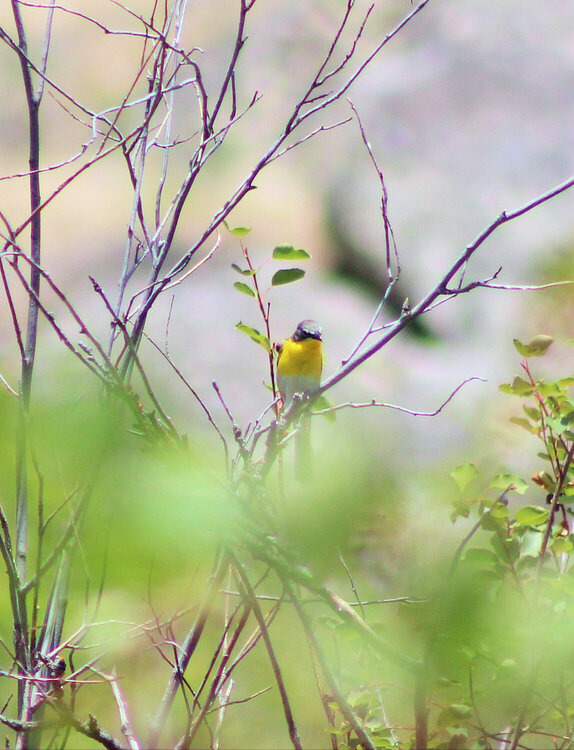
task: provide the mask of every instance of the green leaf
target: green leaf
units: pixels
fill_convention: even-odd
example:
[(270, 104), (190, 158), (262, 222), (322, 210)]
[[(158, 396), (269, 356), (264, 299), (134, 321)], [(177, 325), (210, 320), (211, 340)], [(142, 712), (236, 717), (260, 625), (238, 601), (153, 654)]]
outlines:
[(538, 427), (535, 426), (525, 418), (514, 417), (510, 417), (509, 421), (514, 424), (520, 426), (529, 432), (533, 434), (538, 434)]
[(565, 413), (562, 417), (562, 422), (565, 424), (573, 423), (574, 421), (574, 411), (570, 410)]
[(563, 418), (557, 418), (547, 417), (545, 421), (547, 427), (551, 429), (555, 436), (563, 434), (568, 428), (567, 424), (565, 424)]
[(552, 551), (556, 554), (570, 554), (574, 549), (574, 543), (571, 534), (567, 537), (559, 536), (553, 542), (551, 546)]
[(521, 355), (527, 358), (534, 356), (543, 356), (546, 352), (553, 342), (553, 338), (550, 336), (541, 334), (534, 337), (528, 344), (524, 344), (517, 339), (513, 339), (514, 346)]
[(273, 259), (280, 260), (305, 260), (311, 258), (311, 255), (304, 250), (295, 248), (292, 244), (284, 243), (275, 247), (272, 255)]
[(503, 502), (497, 501), (492, 505), (490, 513), (490, 517), (494, 519), (503, 519), (508, 517), (509, 513), (507, 504)]
[(521, 558), (528, 557), (533, 558), (537, 558), (539, 555), (542, 537), (542, 530), (537, 530), (530, 528), (524, 532), (521, 538), (520, 547), (520, 554)]
[(269, 339), (265, 336), (255, 329), (240, 322), (235, 325), (236, 329), (244, 333), (250, 337), (253, 341), (263, 347), (267, 352), (271, 352), (271, 345)]
[(548, 520), (549, 512), (546, 508), (539, 506), (534, 506), (528, 505), (519, 509), (516, 514), (516, 521), (522, 525), (531, 526), (538, 526), (544, 524)]
[(516, 376), (511, 384), (503, 384), (498, 387), (500, 391), (508, 394), (520, 396), (526, 396), (532, 394), (534, 389), (532, 385), (518, 376)]
[(503, 537), (498, 534), (491, 536), (490, 542), (496, 553), (500, 562), (506, 566), (510, 562), (512, 563), (517, 561), (520, 555), (520, 546), (518, 540)]
[(560, 388), (564, 388), (565, 389), (574, 385), (574, 377), (564, 377), (566, 378), (559, 379), (556, 383)]
[(526, 481), (520, 477), (516, 475), (504, 473), (496, 474), (489, 486), (494, 489), (507, 490), (523, 494), (527, 491), (528, 485)]
[(364, 726), (372, 733), (379, 733), (384, 731), (388, 731), (384, 726), (380, 718), (376, 716), (372, 716), (365, 721)]
[(463, 704), (452, 704), (441, 711), (437, 721), (437, 726), (443, 728), (455, 726), (459, 726), (472, 716), (472, 710), (470, 707)]
[[(554, 492), (556, 486), (556, 482), (553, 477), (543, 470), (542, 470), (535, 473), (531, 478), (533, 482), (548, 492)], [(548, 455), (544, 457), (548, 460)]]
[(238, 227), (232, 228), (226, 223), (228, 222), (223, 222), (226, 227), (231, 234), (240, 238), (246, 235), (251, 231), (251, 227), (247, 228), (248, 227)]
[(523, 410), (527, 416), (531, 421), (538, 422), (540, 419), (541, 414), (539, 409), (533, 407), (529, 407), (523, 406)]
[(498, 559), (493, 551), (483, 548), (469, 548), (464, 554), (463, 561), (467, 564), (471, 564), (482, 567), (485, 565), (490, 565), (498, 562)]
[(474, 464), (466, 464), (457, 467), (450, 472), (450, 475), (458, 486), (459, 490), (464, 490), (466, 486), (478, 476), (478, 470)]
[(273, 276), (271, 282), (272, 287), (293, 282), (305, 276), (305, 272), (301, 269), (295, 268), (290, 269), (283, 269), (276, 272)]
[(233, 285), (234, 288), (240, 292), (245, 294), (251, 297), (255, 297), (256, 295), (253, 289), (248, 285), (242, 282), (235, 282)]
[(536, 386), (541, 395), (546, 396), (553, 396), (560, 395), (561, 391), (559, 387), (556, 383), (547, 383), (543, 381), (537, 381)]
[(370, 704), (375, 702), (375, 699), (370, 691), (364, 690), (362, 691), (351, 691), (347, 696), (347, 700), (350, 706), (355, 709), (359, 707), (364, 707), (368, 708)]
[(244, 276), (251, 276), (255, 275), (256, 271), (255, 270), (247, 269), (243, 269), (237, 265), (237, 264), (233, 263), (230, 267), (238, 273)]

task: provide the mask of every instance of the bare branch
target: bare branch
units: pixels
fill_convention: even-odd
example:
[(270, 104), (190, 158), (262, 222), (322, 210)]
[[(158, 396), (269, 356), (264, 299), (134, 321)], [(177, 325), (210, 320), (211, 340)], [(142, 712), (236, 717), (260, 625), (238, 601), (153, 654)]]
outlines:
[(474, 376), (464, 380), (453, 390), (445, 401), (436, 409), (430, 412), (423, 412), (410, 409), (393, 404), (377, 401), (374, 399), (368, 402), (361, 403), (351, 402), (340, 404), (320, 410), (313, 411), (313, 415), (323, 415), (349, 408), (354, 409), (360, 409), (376, 407), (383, 408), (387, 408), (414, 416), (421, 417), (433, 417), (439, 415), (461, 389), (468, 383), (474, 381), (487, 382), (484, 378), (478, 376)]
[(122, 691), (116, 674), (107, 674), (94, 669), (94, 673), (98, 674), (110, 685), (116, 704), (121, 723), (121, 730), (128, 743), (128, 747), (132, 750), (140, 750), (141, 746), (133, 730), (129, 717), (126, 699)]
[(472, 244), (471, 243), (445, 273), (441, 279), (421, 301), (411, 309), (405, 309), (399, 318), (390, 325), (390, 330), (367, 348), (361, 353), (344, 363), (332, 376), (325, 380), (317, 392), (322, 393), (334, 386), (380, 350), (412, 321), (429, 310), (441, 297), (450, 296), (463, 293), (463, 290), (453, 290), (448, 286), (458, 272), (465, 266), (473, 255), (499, 227), (516, 219), (542, 205), (557, 196), (571, 189), (574, 185), (574, 176), (566, 181), (537, 197), (520, 207), (509, 212), (504, 211), (481, 232)]
[(244, 568), (235, 556), (232, 556), (233, 565), (240, 579), (240, 586), (243, 590), (243, 597), (253, 610), (256, 619), (270, 660), (279, 691), (292, 745), (297, 750), (302, 750), (302, 746), (292, 712), (291, 706), (278, 661), (269, 634), (265, 619), (246, 572)]

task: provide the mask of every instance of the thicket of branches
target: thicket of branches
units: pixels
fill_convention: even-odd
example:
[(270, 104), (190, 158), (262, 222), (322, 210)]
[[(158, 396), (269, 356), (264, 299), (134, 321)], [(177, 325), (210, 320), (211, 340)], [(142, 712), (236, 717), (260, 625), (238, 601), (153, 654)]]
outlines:
[[(227, 65), (216, 85), (206, 83), (205, 52), (193, 46), (193, 10), (186, 1), (152, 2), (141, 13), (113, 0), (103, 3), (100, 17), (53, 2), (27, 3), (11, 0), (11, 19), (0, 31), (4, 58), (17, 59), (27, 108), (28, 166), (1, 179), (27, 191), (28, 209), (0, 207), (3, 313), (11, 319), (11, 346), (21, 362), (17, 385), (3, 372), (0, 411), (6, 458), (0, 500), (0, 547), (6, 571), (2, 641), (3, 706), (0, 720), (10, 735), (7, 745), (22, 748), (76, 746), (79, 734), (107, 748), (234, 746), (232, 735), (224, 732), (231, 713), (256, 717), (269, 691), (276, 697), (264, 724), (276, 726), (281, 716), (292, 747), (309, 746), (297, 718), (299, 681), (316, 681), (315, 723), (325, 726), (325, 742), (334, 747), (537, 747), (548, 740), (560, 748), (574, 745), (568, 618), (572, 596), (567, 574), (571, 543), (568, 512), (574, 448), (567, 377), (550, 384), (539, 381), (527, 363), (549, 347), (547, 338), (520, 346), (525, 374), (505, 390), (531, 401), (520, 424), (541, 440), (546, 469), (536, 477), (548, 496), (548, 506), (531, 505), (514, 514), (509, 497), (528, 488), (518, 477), (498, 476), (470, 495), (467, 487), (478, 480), (472, 467), (460, 467), (453, 476), (462, 493), (453, 516), (479, 515), (456, 551), (444, 583), (432, 585), (422, 601), (403, 595), (372, 616), (340, 549), (367, 490), (355, 475), (340, 509), (334, 496), (319, 504), (336, 524), (320, 521), (347, 582), (348, 600), (316, 574), (305, 553), (326, 541), (293, 532), (294, 521), (284, 509), (295, 489), (281, 475), (283, 449), (293, 441), (301, 412), (388, 406), (379, 402), (343, 404), (300, 398), (281, 414), (277, 406), (270, 310), (245, 230), (234, 226), (232, 212), (255, 187), (259, 174), (300, 146), (351, 119), (379, 181), (385, 291), (351, 354), (314, 395), (322, 397), (418, 318), (446, 302), (483, 288), (504, 289), (495, 266), (490, 278), (468, 278), (467, 262), (503, 224), (516, 220), (574, 185), (573, 178), (498, 216), (441, 272), (423, 299), (406, 301), (398, 319), (385, 319), (387, 301), (400, 279), (400, 260), (389, 218), (384, 172), (352, 103), (344, 121), (330, 120), (332, 105), (344, 99), (367, 67), (378, 64), (381, 51), (432, 2), (413, 4), (400, 22), (371, 48), (364, 37), (375, 6), (361, 10), (353, 0), (340, 3), (340, 18), (278, 132), (181, 253), (180, 227), (196, 196), (198, 182), (244, 118), (257, 116), (261, 92), (244, 93), (241, 60), (249, 41), (249, 23), (261, 0), (233, 2), (236, 25)], [(213, 480), (211, 462), (163, 406), (142, 343), (159, 297), (194, 283), (194, 273), (215, 258), (223, 241), (240, 243), (244, 259), (235, 288), (253, 298), (262, 325), (239, 327), (267, 352), (271, 388), (269, 408), (244, 429), (223, 402), (230, 422), (218, 425), (193, 385), (156, 341), (174, 379), (182, 381), (219, 437), (225, 470)], [(132, 193), (122, 258), (116, 259), (117, 295), (110, 297), (95, 277), (90, 278), (111, 334), (102, 338), (46, 264), (43, 252), (45, 214), (85, 174), (108, 160), (121, 161)], [(187, 538), (196, 573), (186, 571), (190, 588), (166, 616), (154, 608), (156, 593), (150, 576), (148, 620), (126, 623), (121, 604), (106, 617), (101, 613), (112, 570), (89, 576), (91, 552), (106, 558), (107, 541), (94, 505), (105, 495), (109, 504), (133, 503), (124, 534), (139, 534), (137, 515), (146, 502), (171, 505), (183, 513), (173, 539)], [(89, 104), (90, 91), (72, 92), (51, 74), (51, 48), (60, 19), (136, 44), (139, 62), (118, 104), (99, 112)], [(45, 403), (49, 382), (36, 399), (39, 322), (43, 320), (88, 376), (83, 409), (69, 420)], [(52, 124), (41, 117), (47, 97), (82, 135), (59, 163), (45, 163), (41, 146)], [(143, 710), (139, 697), (128, 698), (116, 666), (119, 644), (152, 675), (157, 701)], [(273, 260), (300, 264), (308, 254), (286, 244), (276, 246)], [(64, 451), (65, 492), (51, 474), (54, 444)], [(273, 276), (274, 285), (297, 281), (302, 272), (290, 266)], [(106, 22), (108, 6), (120, 13), (121, 29)], [(39, 21), (45, 25), (41, 45), (33, 44)], [(253, 674), (264, 675), (265, 687), (253, 689)], [(486, 544), (464, 554), (481, 533)], [(142, 464), (151, 490), (136, 478)], [(258, 730), (242, 735), (255, 744)]]

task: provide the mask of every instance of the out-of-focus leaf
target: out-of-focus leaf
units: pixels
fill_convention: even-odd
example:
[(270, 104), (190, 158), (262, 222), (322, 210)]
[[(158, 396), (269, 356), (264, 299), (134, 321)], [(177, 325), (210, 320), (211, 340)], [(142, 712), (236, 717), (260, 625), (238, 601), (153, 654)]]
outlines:
[(248, 234), (251, 230), (251, 228), (243, 227), (239, 227), (231, 228), (228, 223), (224, 220), (223, 224), (231, 234), (240, 238)]
[(528, 344), (524, 344), (517, 339), (513, 339), (514, 346), (521, 355), (527, 358), (534, 356), (543, 356), (546, 352), (553, 342), (553, 338), (547, 335), (539, 334), (532, 339)]
[(236, 282), (232, 285), (236, 290), (251, 297), (255, 297), (256, 295), (254, 290), (248, 285), (242, 282)]
[(284, 243), (275, 247), (272, 255), (273, 259), (280, 260), (305, 260), (311, 258), (311, 255), (304, 250), (295, 248), (294, 246), (288, 243)]
[(544, 471), (540, 471), (532, 476), (532, 481), (544, 489), (549, 492), (554, 492), (556, 484), (555, 480), (548, 473)]
[(567, 537), (560, 536), (555, 539), (551, 545), (551, 550), (556, 554), (571, 554), (574, 550), (574, 541), (572, 535), (568, 535)]
[(528, 483), (519, 476), (511, 474), (502, 473), (495, 476), (491, 482), (490, 487), (494, 489), (507, 490), (515, 492), (522, 495), (528, 490)]
[(511, 395), (522, 396), (527, 396), (532, 394), (534, 390), (533, 386), (522, 378), (518, 376), (516, 376), (511, 384), (503, 384), (498, 387), (500, 391)]
[(437, 725), (442, 728), (457, 726), (465, 723), (472, 715), (472, 710), (470, 707), (463, 704), (451, 704), (451, 705), (442, 710), (437, 721)]
[(263, 347), (267, 352), (271, 352), (271, 345), (269, 339), (264, 335), (255, 329), (240, 322), (235, 325), (236, 329), (242, 332), (247, 335), (256, 343)]
[(538, 427), (532, 424), (531, 422), (524, 418), (512, 417), (508, 420), (512, 423), (522, 427), (530, 433), (535, 434), (538, 432)]
[(247, 269), (242, 269), (241, 267), (234, 263), (232, 263), (230, 267), (238, 273), (244, 276), (251, 276), (255, 275), (256, 271), (255, 270)]
[(466, 486), (478, 476), (478, 470), (474, 464), (465, 464), (457, 467), (450, 472), (450, 475), (458, 486), (459, 490), (464, 490)]
[(271, 282), (272, 286), (278, 286), (296, 281), (304, 277), (305, 273), (302, 269), (296, 268), (289, 269), (283, 269), (276, 272), (273, 276)]
[(542, 535), (541, 530), (527, 529), (521, 537), (521, 547), (520, 552), (521, 558), (527, 557), (536, 558), (538, 557), (540, 550)]

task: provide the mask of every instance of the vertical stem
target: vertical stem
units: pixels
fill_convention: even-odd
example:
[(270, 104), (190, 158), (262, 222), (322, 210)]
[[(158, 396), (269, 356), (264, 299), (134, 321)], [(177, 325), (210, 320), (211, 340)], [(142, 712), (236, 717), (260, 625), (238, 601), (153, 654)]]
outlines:
[(420, 748), (427, 747), (428, 735), (428, 717), (429, 711), (428, 704), (429, 698), (428, 681), (428, 677), (424, 668), (417, 676), (416, 681), (414, 699), (415, 727), (415, 747)]
[(292, 745), (295, 750), (303, 750), (297, 727), (294, 718), (291, 705), (282, 673), (269, 633), (266, 621), (246, 571), (237, 558), (233, 555), (233, 564), (240, 580), (240, 590), (246, 603), (253, 612), (257, 621), (263, 642), (266, 648), (279, 692)]
[(32, 262), (30, 274), (30, 287), (33, 293), (29, 297), (25, 344), (22, 360), (20, 392), (21, 396), (21, 435), (19, 440), (17, 525), (16, 546), (17, 566), (21, 581), (25, 581), (26, 573), (27, 541), (27, 472), (25, 431), (26, 416), (29, 408), (36, 348), (39, 307), (34, 298), (39, 296), (41, 275), (39, 269), (41, 258), (41, 216), (38, 209), (41, 203), (39, 166), (40, 142), (39, 108), (40, 100), (34, 93), (31, 71), (28, 59), (27, 39), (18, 3), (12, 0), (12, 7), (19, 40), (19, 54), (28, 110), (29, 144), (29, 178), (31, 222), (30, 255)]
[[(36, 300), (39, 296), (40, 287), (41, 235), (41, 217), (40, 210), (41, 200), (39, 167), (40, 163), (40, 132), (39, 113), (42, 91), (41, 85), (36, 96), (33, 88), (32, 71), (29, 61), (26, 34), (18, 0), (10, 0), (18, 36), (18, 50), (28, 110), (29, 146), (29, 181), (31, 221), (30, 256), (32, 262), (30, 274), (30, 286), (33, 293), (29, 297), (25, 342), (21, 365), (19, 433), (17, 443), (17, 500), (16, 523), (16, 567), (21, 587), (25, 584), (27, 565), (28, 508), (27, 453), (27, 427), (37, 340), (37, 332), (39, 308)], [(30, 672), (32, 668), (25, 597), (19, 591), (20, 607), (14, 614), (15, 649), (20, 673)], [(22, 680), (19, 684), (18, 699), (19, 716), (25, 712), (30, 699), (29, 685)], [(27, 743), (25, 736), (20, 734), (16, 743), (17, 747), (25, 747)]]

